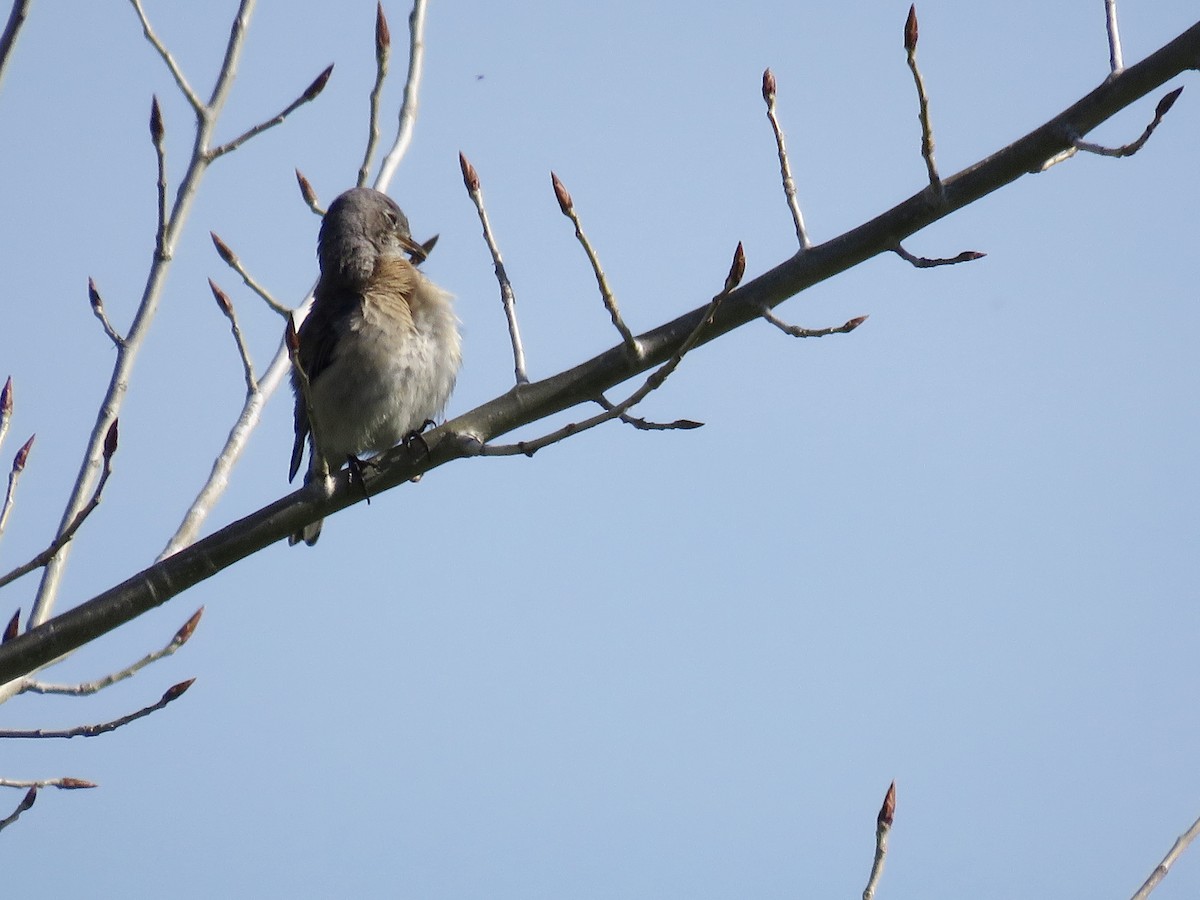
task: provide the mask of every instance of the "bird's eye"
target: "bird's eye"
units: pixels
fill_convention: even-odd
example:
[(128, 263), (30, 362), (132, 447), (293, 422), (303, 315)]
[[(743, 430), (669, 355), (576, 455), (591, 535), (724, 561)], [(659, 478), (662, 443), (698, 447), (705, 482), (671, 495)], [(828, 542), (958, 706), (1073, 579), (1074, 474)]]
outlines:
[(396, 214), (390, 210), (386, 210), (385, 215), (390, 228), (394, 230), (398, 229), (399, 223)]

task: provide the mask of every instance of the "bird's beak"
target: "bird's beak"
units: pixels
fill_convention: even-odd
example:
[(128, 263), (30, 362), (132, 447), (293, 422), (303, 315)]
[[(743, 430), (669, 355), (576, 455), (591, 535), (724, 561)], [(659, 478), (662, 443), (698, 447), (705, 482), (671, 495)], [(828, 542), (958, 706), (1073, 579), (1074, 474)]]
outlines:
[(409, 253), (413, 262), (419, 263), (424, 262), (428, 255), (426, 248), (422, 245), (418, 243), (408, 234), (397, 234), (400, 245)]

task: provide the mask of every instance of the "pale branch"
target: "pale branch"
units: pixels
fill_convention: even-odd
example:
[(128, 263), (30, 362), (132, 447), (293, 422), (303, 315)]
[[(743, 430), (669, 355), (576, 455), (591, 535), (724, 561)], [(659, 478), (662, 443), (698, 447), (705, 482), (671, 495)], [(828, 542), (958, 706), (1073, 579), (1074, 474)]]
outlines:
[(285, 305), (274, 297), (272, 293), (249, 273), (236, 253), (214, 232), (210, 231), (210, 237), (221, 259), (242, 278), (244, 284), (248, 287), (264, 301), (270, 309), (285, 319), (290, 316), (291, 310)]
[(863, 892), (863, 900), (873, 900), (882, 873), (888, 846), (888, 837), (893, 823), (896, 797), (895, 782), (893, 781), (889, 788), (877, 817), (877, 822), (874, 858), (867, 885)]
[(27, 780), (17, 780), (0, 778), (0, 787), (19, 788), (41, 788), (52, 787), (62, 790), (70, 790), (91, 789), (99, 786), (95, 783), (87, 780), (71, 777), (60, 777), (51, 779)]
[(797, 239), (802, 251), (807, 249), (811, 246), (798, 200), (796, 184), (792, 174), (783, 132), (778, 120), (776, 109), (776, 97), (777, 87), (776, 78), (769, 68), (764, 70), (762, 82), (762, 93), (767, 109), (767, 116), (774, 135), (780, 166), (782, 184), (788, 206), (792, 216)]
[(1080, 150), (1103, 156), (1119, 158), (1131, 156), (1143, 147), (1183, 91), (1182, 85), (1162, 97), (1156, 107), (1154, 117), (1138, 138), (1132, 142), (1113, 149), (1084, 141), (1080, 134), (1072, 134), (1070, 146), (1049, 158), (1042, 164), (1039, 171), (1045, 171), (1054, 166), (1071, 158)]
[(310, 181), (301, 173), (299, 169), (295, 169), (295, 173), (302, 196), (306, 204), (314, 214), (323, 217), (325, 213), (325, 209), (320, 204), (314, 189)]
[(174, 654), (190, 639), (196, 628), (205, 609), (201, 606), (178, 630), (165, 646), (144, 656), (127, 667), (93, 681), (75, 684), (63, 684), (47, 683), (28, 679), (21, 684), (20, 692), (77, 696), (91, 695), (130, 677), (149, 665)]
[(377, 12), (375, 32), (376, 66), (376, 77), (369, 97), (368, 138), (356, 183), (359, 188), (365, 186), (369, 175), (370, 166), (380, 135), (379, 120), (380, 98), (389, 68), (390, 54), (390, 31), (381, 1), (377, 3)]
[(232, 140), (208, 151), (208, 156), (211, 161), (236, 149), (247, 141), (266, 131), (283, 123), (295, 110), (317, 98), (323, 90), (332, 73), (334, 66), (331, 64), (318, 75), (299, 97), (274, 116), (250, 128)]
[(918, 40), (918, 23), (914, 4), (910, 8), (904, 30), (904, 44), (908, 65), (913, 76), (919, 102), (919, 116), (922, 134), (921, 153), (926, 165), (930, 185), (935, 195), (940, 197), (942, 193), (942, 182), (938, 172), (934, 158), (934, 143), (929, 108), (928, 98), (923, 79), (916, 61), (916, 51)]
[(0, 820), (0, 831), (9, 826), (15, 823), (22, 813), (30, 809), (36, 800), (38, 790), (37, 786), (31, 786), (22, 800), (10, 815)]
[[(6, 490), (3, 502), (0, 506), (0, 537), (4, 533), (14, 502), (16, 488), (27, 461), (29, 454), (37, 434), (30, 437), (15, 455), (10, 471)], [(0, 580), (0, 588), (5, 583)]]
[[(0, 683), (25, 675), (153, 608), (238, 561), (294, 533), (308, 523), (362, 501), (364, 491), (372, 496), (455, 460), (477, 455), (483, 443), (584, 402), (669, 359), (706, 316), (708, 303), (637, 337), (645, 352), (640, 360), (631, 359), (623, 343), (558, 375), (517, 387), (423, 435), (428, 451), (416, 457), (401, 447), (382, 455), (365, 473), (365, 486), (340, 471), (328, 491), (315, 484), (303, 488), (223, 528), (72, 609), (0, 646)], [(1074, 135), (1082, 135), (1193, 65), (1200, 56), (1199, 22), (1142, 61), (1109, 78), (1066, 110), (1006, 147), (943, 181), (944, 197), (936, 203), (926, 188), (862, 225), (784, 261), (730, 293), (701, 337), (705, 343), (761, 316), (761, 311), (894, 247), (897, 242), (1040, 167), (1044, 161), (1070, 145)]]
[[(681, 419), (666, 423), (652, 422), (642, 418), (632, 416), (627, 413), (621, 413), (618, 417), (620, 421), (633, 427), (638, 430), (651, 431), (674, 430), (689, 430), (702, 427), (704, 423), (695, 420)], [(613, 411), (617, 408), (602, 394), (593, 400), (604, 409), (609, 411)]]
[(499, 286), (510, 337), (514, 359), (515, 381), (518, 386), (528, 384), (524, 352), (515, 307), (515, 296), (498, 246), (495, 240), (483, 201), (478, 173), (461, 151), (459, 159), (465, 186), (475, 207), (482, 226), (484, 238), (493, 259), (495, 273)]
[(146, 39), (159, 54), (175, 81), (179, 89), (193, 109), (199, 118), (204, 113), (204, 105), (187, 80), (177, 62), (151, 27), (140, 0), (131, 0), (142, 27)]
[(771, 324), (790, 336), (800, 338), (807, 338), (822, 337), (834, 334), (843, 334), (853, 331), (867, 320), (867, 315), (856, 317), (851, 319), (839, 326), (835, 326), (818, 329), (811, 329), (789, 324), (774, 314), (770, 307), (764, 306), (761, 312), (762, 317)]
[(160, 710), (184, 694), (195, 680), (194, 678), (176, 684), (166, 690), (159, 701), (137, 711), (107, 722), (91, 725), (84, 725), (66, 729), (0, 730), (0, 739), (49, 739), (81, 737), (94, 737), (117, 729)]
[(1117, 7), (1116, 0), (1105, 0), (1106, 24), (1110, 55), (1110, 66), (1112, 74), (1118, 74), (1123, 68), (1122, 52), (1117, 19)]
[(112, 325), (106, 314), (102, 298), (93, 279), (89, 276), (88, 283), (88, 293), (90, 305), (94, 314), (100, 322), (105, 333), (118, 349), (125, 344), (125, 338), (118, 333)]
[(402, 102), (399, 112), (397, 134), (392, 147), (383, 160), (373, 188), (386, 193), (395, 172), (410, 146), (415, 127), (423, 69), (424, 49), (424, 34), (427, 0), (415, 0), (409, 17), (410, 45), (409, 62)]
[[(68, 529), (86, 503), (100, 471), (105, 439), (122, 406), (138, 352), (156, 315), (171, 260), (204, 174), (212, 160), (208, 152), (213, 133), (230, 90), (244, 44), (245, 34), (256, 0), (241, 0), (232, 23), (221, 66), (216, 77), (211, 98), (206, 105), (201, 102), (150, 27), (138, 0), (131, 0), (149, 42), (162, 55), (182, 91), (196, 111), (195, 139), (191, 156), (177, 188), (161, 233), (161, 244), (148, 271), (141, 298), (122, 345), (117, 347), (116, 359), (76, 476), (58, 527), (59, 537)], [(64, 543), (60, 551), (46, 564), (30, 615), (28, 628), (35, 627), (50, 617), (70, 554), (70, 543)], [(151, 137), (155, 140), (155, 127), (152, 114)]]
[(243, 367), (244, 378), (248, 395), (253, 394), (257, 389), (257, 384), (249, 351), (240, 328), (232, 302), (226, 293), (217, 285), (213, 279), (209, 278), (208, 283), (211, 291), (221, 311), (230, 323), (232, 333)]
[(954, 257), (948, 258), (931, 258), (915, 256), (907, 251), (901, 244), (897, 243), (891, 250), (916, 268), (928, 268), (959, 264), (984, 258), (986, 253), (978, 251), (963, 251)]
[[(103, 469), (90, 498), (76, 513), (71, 522), (57, 534), (48, 547), (26, 563), (13, 569), (0, 578), (0, 588), (35, 570), (49, 565), (72, 539), (85, 521), (100, 503), (105, 485), (112, 472), (112, 458), (116, 451), (118, 440), (118, 420), (114, 419), (108, 430), (103, 447)], [(3, 519), (7, 512), (7, 499), (4, 512), (0, 514), (0, 531), (2, 531)], [(22, 450), (26, 450), (32, 443), (32, 437)], [(13, 483), (10, 478), (10, 493)]]
[(629, 351), (636, 355), (641, 352), (632, 333), (624, 321), (597, 255), (585, 233), (571, 196), (556, 174), (551, 171), (552, 185), (561, 211), (574, 224), (575, 236), (581, 245), (591, 265), (601, 296), (602, 301), (610, 316), (611, 320)]
[(4, 29), (0, 36), (0, 83), (2, 83), (4, 74), (16, 43), (17, 38), (27, 16), (32, 0), (14, 0), (9, 16)]
[(1143, 884), (1133, 896), (1131, 900), (1144, 900), (1167, 875), (1171, 867), (1200, 833), (1200, 819), (1197, 819), (1186, 832), (1179, 836), (1166, 855)]

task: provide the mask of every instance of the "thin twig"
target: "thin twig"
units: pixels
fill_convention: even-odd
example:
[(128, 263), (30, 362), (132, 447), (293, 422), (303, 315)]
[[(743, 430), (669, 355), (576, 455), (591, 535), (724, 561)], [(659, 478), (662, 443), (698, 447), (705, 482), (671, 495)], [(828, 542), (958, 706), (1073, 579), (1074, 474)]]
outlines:
[(210, 231), (210, 237), (221, 259), (241, 277), (244, 283), (266, 303), (270, 309), (286, 319), (291, 314), (291, 310), (272, 295), (270, 291), (250, 275), (237, 255), (216, 233)]
[(1106, 23), (1110, 54), (1110, 66), (1112, 75), (1118, 74), (1124, 69), (1117, 17), (1116, 0), (1105, 0)]
[(515, 379), (517, 385), (527, 384), (529, 380), (526, 371), (525, 360), (515, 308), (515, 296), (505, 268), (501, 254), (493, 235), (483, 201), (479, 177), (474, 167), (461, 151), (459, 157), (464, 183), (475, 206), (483, 229), (483, 236), (493, 259), (496, 276), (499, 284), (502, 302), (508, 325), (514, 358)]
[(1, 83), (20, 30), (27, 16), (32, 0), (14, 0), (4, 31), (0, 36), (0, 83)]
[(382, 89), (388, 72), (390, 56), (390, 30), (382, 7), (382, 3), (378, 1), (375, 34), (376, 60), (376, 78), (369, 96), (369, 109), (368, 138), (356, 183), (360, 188), (366, 184), (372, 159), (380, 136), (379, 121), (379, 111)]
[(38, 789), (36, 786), (32, 786), (18, 805), (12, 814), (3, 819), (0, 819), (0, 831), (16, 822), (22, 813), (30, 809), (36, 800)]
[[(639, 430), (650, 431), (675, 430), (690, 430), (702, 427), (705, 423), (693, 420), (681, 419), (666, 423), (659, 423), (622, 413), (618, 417), (622, 422)], [(604, 409), (610, 411), (615, 411), (615, 406), (602, 394), (593, 400)]]
[(411, 144), (418, 108), (419, 93), (423, 71), (425, 19), (427, 0), (415, 0), (409, 18), (410, 40), (410, 57), (402, 103), (399, 113), (397, 135), (392, 147), (382, 162), (374, 184), (375, 189), (386, 192), (397, 168)]
[(165, 127), (157, 97), (153, 95), (150, 122), (150, 131), (156, 155), (157, 173), (156, 187), (157, 191), (157, 224), (155, 236), (156, 257), (160, 260), (166, 259), (167, 227), (167, 189), (165, 147)]
[(149, 665), (175, 653), (188, 641), (194, 632), (204, 611), (204, 607), (200, 607), (179, 629), (165, 646), (146, 655), (129, 666), (94, 681), (70, 685), (38, 682), (30, 680), (22, 684), (21, 692), (78, 696), (90, 695), (130, 677)]
[(12, 377), (8, 376), (4, 385), (0, 392), (0, 445), (2, 445), (10, 426), (13, 409), (13, 392)]
[(219, 307), (230, 323), (232, 332), (243, 366), (245, 381), (248, 395), (258, 390), (249, 351), (241, 331), (232, 302), (228, 296), (210, 277), (208, 281), (212, 293)]
[(1200, 819), (1197, 819), (1185, 833), (1179, 836), (1170, 850), (1141, 887), (1133, 896), (1131, 900), (1144, 900), (1165, 877), (1168, 873), (1171, 867), (1200, 833)]
[(576, 238), (580, 243), (592, 267), (604, 305), (609, 314), (613, 324), (621, 336), (623, 342), (636, 359), (641, 356), (641, 349), (632, 333), (622, 318), (620, 311), (594, 248), (584, 232), (571, 196), (555, 173), (551, 172), (553, 188), (562, 213), (569, 218), (574, 226)]
[(1109, 148), (1077, 138), (1074, 142), (1075, 148), (1081, 151), (1093, 153), (1099, 155), (1118, 158), (1131, 156), (1140, 150), (1145, 144), (1183, 91), (1182, 86), (1166, 94), (1157, 104), (1154, 116), (1143, 132), (1135, 141), (1116, 148)]
[(331, 64), (318, 75), (299, 97), (274, 116), (252, 127), (232, 140), (208, 151), (210, 161), (236, 149), (247, 141), (266, 131), (283, 123), (289, 115), (302, 106), (313, 101), (322, 92), (332, 73), (334, 66)]
[(125, 338), (116, 331), (107, 317), (103, 302), (93, 279), (89, 276), (88, 283), (89, 302), (94, 314), (100, 322), (105, 333), (114, 344), (119, 348), (125, 344)]
[(192, 678), (174, 685), (166, 690), (159, 701), (135, 712), (107, 722), (93, 725), (84, 725), (68, 729), (56, 730), (41, 729), (31, 730), (0, 730), (0, 739), (43, 739), (54, 738), (91, 737), (110, 732), (151, 714), (163, 708), (181, 696), (196, 679)]
[[(108, 431), (103, 450), (103, 468), (92, 495), (86, 504), (80, 508), (68, 525), (57, 534), (48, 547), (28, 562), (12, 570), (0, 578), (0, 588), (37, 569), (48, 565), (72, 539), (85, 520), (100, 503), (103, 490), (112, 471), (112, 458), (117, 446), (118, 438), (118, 420), (114, 419)], [(31, 438), (24, 449), (33, 443)], [(10, 493), (13, 483), (10, 478)]]
[(897, 243), (891, 250), (917, 268), (928, 268), (959, 264), (980, 259), (986, 256), (986, 253), (978, 251), (964, 251), (952, 258), (931, 258), (915, 256), (907, 251), (901, 244)]
[(904, 43), (908, 64), (913, 76), (919, 100), (919, 115), (922, 132), (921, 153), (926, 165), (930, 185), (935, 194), (940, 197), (943, 193), (943, 186), (934, 161), (934, 142), (930, 117), (928, 99), (923, 80), (916, 61), (916, 51), (918, 39), (918, 24), (914, 4), (910, 8), (904, 30)]
[(0, 778), (0, 787), (19, 788), (39, 788), (52, 787), (62, 790), (72, 790), (89, 789), (99, 787), (96, 783), (87, 780), (70, 777), (58, 777), (60, 778), (33, 780), (17, 780)]
[(863, 892), (863, 900), (872, 900), (882, 873), (887, 850), (888, 836), (893, 823), (896, 795), (894, 780), (889, 788), (877, 817), (876, 842), (874, 858), (872, 867), (867, 885)]
[(842, 325), (820, 329), (811, 329), (789, 324), (775, 315), (769, 307), (764, 306), (761, 313), (762, 317), (788, 335), (799, 338), (821, 337), (833, 334), (848, 333), (863, 324), (867, 319), (867, 315), (860, 316), (849, 320)]
[[(37, 434), (31, 436), (15, 455), (10, 472), (6, 491), (3, 503), (0, 507), (0, 536), (3, 535), (14, 501), (16, 487), (27, 461), (28, 456)], [(0, 587), (6, 582), (0, 580)]]
[(793, 219), (796, 235), (802, 252), (810, 248), (811, 243), (807, 234), (800, 206), (798, 201), (796, 184), (792, 174), (783, 132), (778, 120), (776, 110), (776, 93), (777, 87), (776, 78), (769, 68), (763, 72), (762, 93), (767, 109), (767, 115), (775, 138), (780, 165), (781, 177), (786, 200)]
[(172, 55), (154, 32), (142, 7), (141, 0), (131, 0), (141, 24), (145, 37), (163, 60), (180, 90), (198, 116), (204, 113), (204, 104), (191, 87), (178, 64)]

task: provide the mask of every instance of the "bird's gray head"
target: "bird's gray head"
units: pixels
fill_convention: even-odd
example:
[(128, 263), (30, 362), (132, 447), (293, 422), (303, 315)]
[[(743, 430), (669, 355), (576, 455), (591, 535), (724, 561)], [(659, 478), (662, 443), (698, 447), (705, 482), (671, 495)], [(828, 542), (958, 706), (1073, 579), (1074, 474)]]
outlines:
[(363, 285), (370, 276), (379, 257), (409, 254), (424, 259), (424, 249), (411, 238), (407, 218), (394, 201), (383, 193), (367, 188), (355, 188), (345, 192), (335, 199), (324, 216), (319, 235), (318, 254), (322, 275), (353, 285)]

